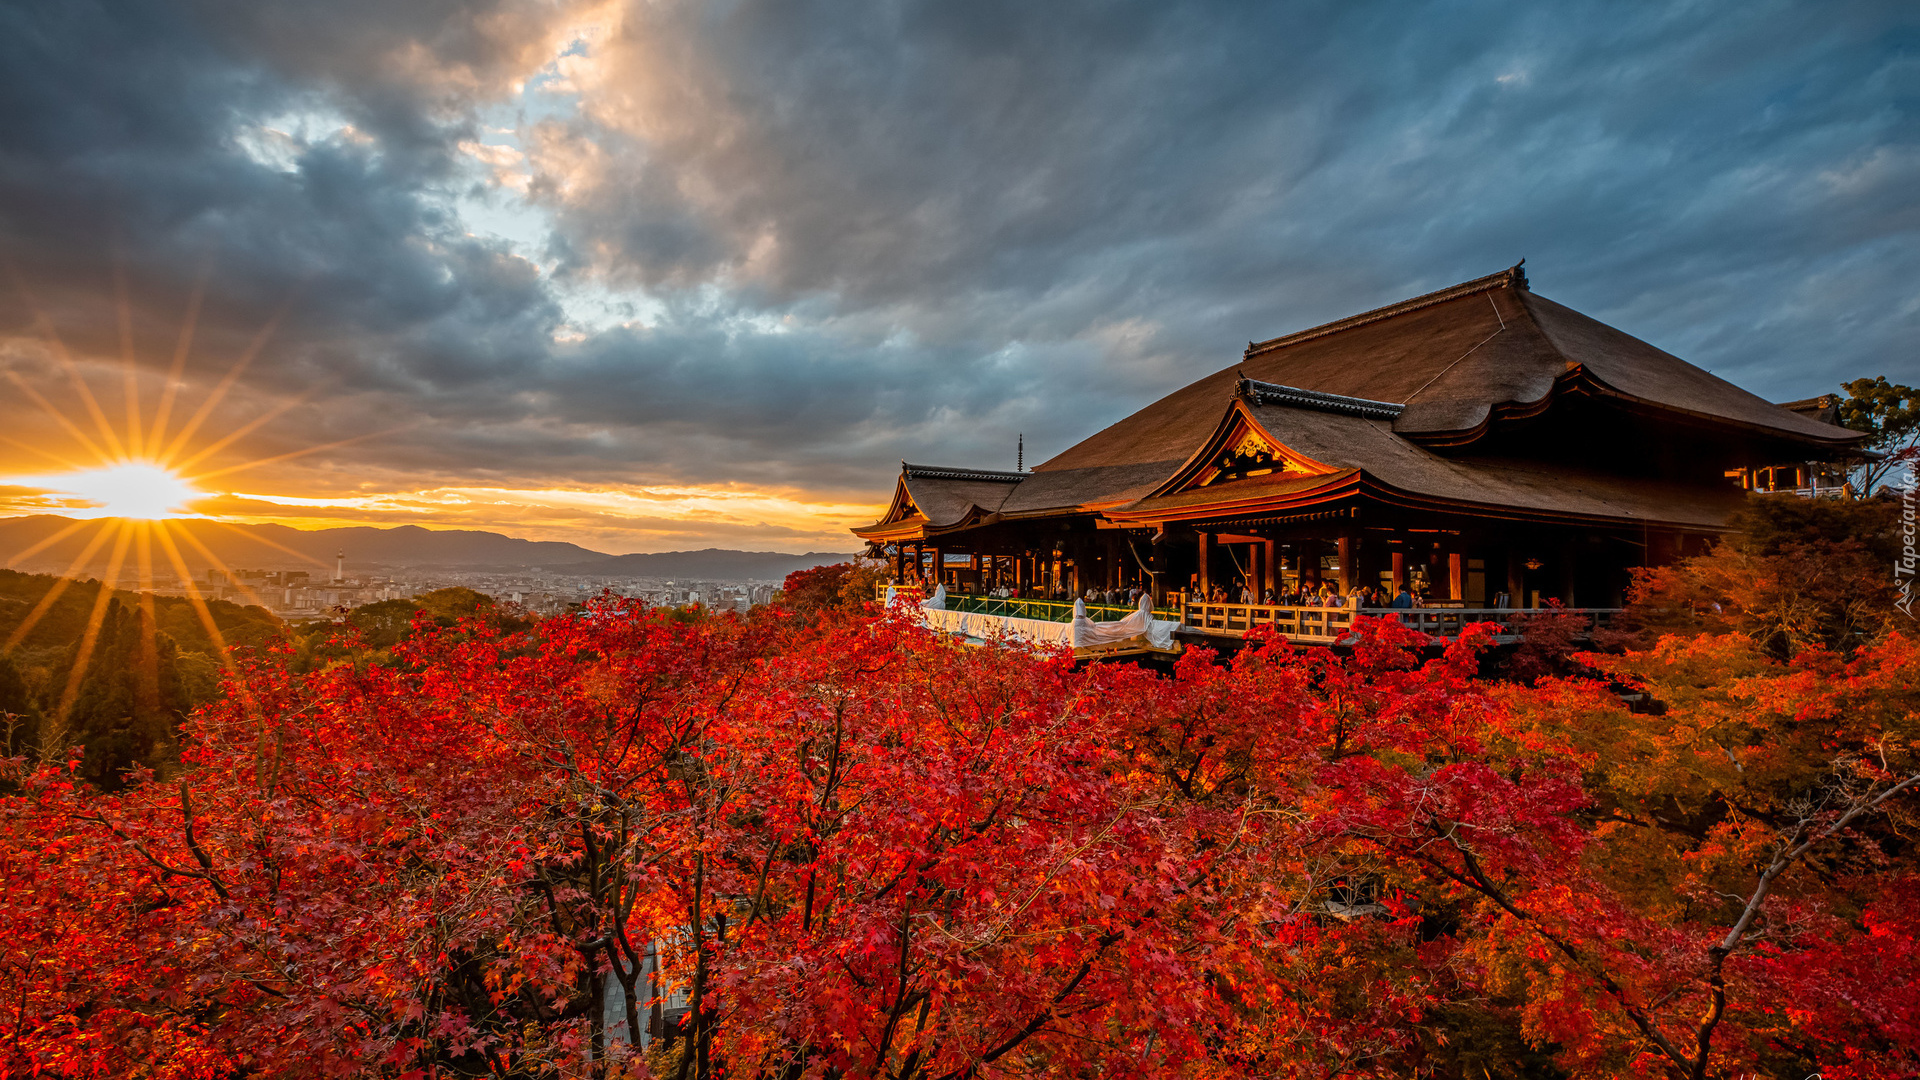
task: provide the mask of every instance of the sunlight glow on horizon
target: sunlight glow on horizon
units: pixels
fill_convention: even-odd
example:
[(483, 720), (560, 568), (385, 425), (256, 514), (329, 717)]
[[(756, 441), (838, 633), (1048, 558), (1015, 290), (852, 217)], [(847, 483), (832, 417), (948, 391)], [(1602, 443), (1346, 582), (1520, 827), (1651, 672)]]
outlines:
[(79, 519), (114, 518), (158, 520), (192, 515), (186, 505), (211, 494), (197, 489), (191, 482), (162, 465), (145, 461), (127, 461), (101, 467), (59, 474), (15, 479), (11, 482), (37, 485), (52, 493), (84, 500), (89, 506), (59, 508), (62, 515)]

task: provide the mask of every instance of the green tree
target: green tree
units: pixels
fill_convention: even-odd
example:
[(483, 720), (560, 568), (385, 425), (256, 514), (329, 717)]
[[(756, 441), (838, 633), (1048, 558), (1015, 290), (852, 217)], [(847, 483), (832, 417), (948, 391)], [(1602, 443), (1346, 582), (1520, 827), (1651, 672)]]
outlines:
[(436, 590), (414, 596), (411, 603), (414, 608), (424, 611), (437, 620), (444, 619), (455, 621), (462, 618), (487, 614), (495, 608), (495, 601), (493, 597), (469, 588), (455, 586)]
[(388, 649), (408, 636), (414, 615), (419, 608), (416, 602), (410, 599), (393, 599), (366, 605), (349, 612), (345, 622), (361, 632), (366, 646), (376, 649)]
[(38, 730), (40, 715), (30, 686), (10, 655), (0, 654), (0, 741), (4, 741), (4, 746), (0, 748), (0, 758), (13, 757), (24, 753)]
[(1920, 435), (1920, 391), (1904, 385), (1890, 383), (1884, 376), (1852, 380), (1841, 387), (1850, 396), (1839, 405), (1841, 423), (1847, 428), (1869, 435), (1861, 448), (1880, 456), (1876, 459), (1863, 460), (1856, 468), (1856, 492), (1861, 497), (1869, 496), (1882, 481), (1913, 458)]
[[(110, 599), (90, 656), (86, 657), (74, 695), (57, 728), (42, 724), (47, 738), (85, 747), (83, 775), (98, 787), (114, 791), (123, 785), (125, 770), (142, 767), (165, 771), (175, 761), (178, 726), (196, 702), (190, 699), (180, 670), (178, 645), (167, 635), (156, 630), (140, 607)], [(63, 691), (81, 660), (79, 641), (75, 643), (56, 683)]]

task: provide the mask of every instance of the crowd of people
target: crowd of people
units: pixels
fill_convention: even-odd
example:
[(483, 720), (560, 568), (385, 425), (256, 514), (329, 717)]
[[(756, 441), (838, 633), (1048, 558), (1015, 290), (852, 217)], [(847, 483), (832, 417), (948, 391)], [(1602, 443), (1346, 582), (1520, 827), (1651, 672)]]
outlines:
[[(1195, 602), (1226, 603), (1288, 607), (1353, 608), (1415, 608), (1426, 604), (1418, 583), (1401, 585), (1397, 591), (1363, 584), (1344, 594), (1333, 582), (1293, 581), (1257, 593), (1251, 584), (1237, 579), (1230, 584), (1215, 583), (1210, 590), (1202, 590), (1196, 574), (1187, 596)], [(998, 599), (1022, 599), (1067, 602), (1076, 598), (1066, 588), (1022, 587), (1002, 584), (989, 590), (987, 596)], [(1079, 598), (1092, 605), (1136, 607), (1144, 590), (1138, 584), (1129, 588), (1089, 588)]]
[(1231, 586), (1217, 583), (1203, 593), (1196, 576), (1190, 595), (1207, 602), (1290, 607), (1352, 608), (1409, 608), (1423, 606), (1423, 598), (1405, 583), (1393, 594), (1384, 588), (1363, 584), (1344, 594), (1331, 582), (1294, 581), (1276, 589), (1270, 587), (1257, 594), (1251, 584), (1236, 579)]
[[(1090, 605), (1125, 606), (1137, 606), (1144, 589), (1137, 585), (1130, 588), (1099, 589), (1090, 587), (1080, 598)], [(990, 597), (1000, 599), (1033, 599), (1066, 602), (1073, 600), (1073, 595), (1065, 589), (1049, 589), (1033, 587), (1023, 590), (1015, 586), (1003, 585), (992, 589), (986, 594)]]

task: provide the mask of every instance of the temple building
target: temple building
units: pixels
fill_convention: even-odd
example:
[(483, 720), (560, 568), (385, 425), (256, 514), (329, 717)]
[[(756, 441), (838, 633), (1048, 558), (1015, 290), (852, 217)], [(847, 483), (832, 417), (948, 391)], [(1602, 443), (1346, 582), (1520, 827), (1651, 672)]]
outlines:
[[(874, 554), (892, 558), (901, 581), (939, 582), (960, 595), (1017, 590), (1020, 596), (1069, 599), (1092, 590), (1142, 588), (1193, 624), (1207, 625), (1203, 601), (1270, 607), (1303, 587), (1408, 591), (1419, 606), (1509, 610), (1549, 604), (1598, 610), (1620, 606), (1632, 569), (1703, 551), (1751, 490), (1838, 494), (1861, 435), (1835, 425), (1828, 398), (1776, 405), (1612, 327), (1532, 292), (1520, 265), (1508, 270), (1314, 328), (1250, 344), (1238, 362), (1185, 386), (1025, 473), (904, 463), (888, 511), (876, 524), (853, 530)], [(1262, 615), (1256, 610), (1219, 624), (1243, 629)]]

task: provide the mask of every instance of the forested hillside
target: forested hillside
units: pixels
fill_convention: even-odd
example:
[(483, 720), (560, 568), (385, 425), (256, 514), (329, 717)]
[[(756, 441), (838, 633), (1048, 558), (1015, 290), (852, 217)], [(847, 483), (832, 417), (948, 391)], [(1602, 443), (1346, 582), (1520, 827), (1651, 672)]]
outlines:
[(259, 648), (281, 630), (281, 622), (264, 609), (211, 600), (201, 609), (184, 597), (156, 596), (103, 588), (97, 580), (78, 581), (0, 570), (0, 712), (8, 715), (7, 744), (9, 754), (38, 754), (46, 743), (86, 746), (82, 775), (97, 785), (114, 788), (123, 769), (138, 765), (163, 766), (174, 758), (178, 727), (192, 709), (217, 698), (223, 661), (214, 634), (228, 648)]
[(504, 628), (523, 629), (528, 623), (494, 610), (493, 598), (459, 587), (359, 607), (337, 622), (321, 620), (291, 627), (261, 607), (103, 589), (97, 580), (80, 581), (0, 570), (0, 729), (8, 755), (58, 761), (72, 746), (83, 749), (81, 775), (97, 788), (118, 789), (127, 769), (145, 767), (171, 777), (179, 760), (178, 730), (191, 711), (219, 699), (228, 662), (276, 648), (285, 663), (299, 671), (348, 659), (362, 663), (384, 661), (390, 648), (412, 634), (416, 618), (424, 613), (430, 625), (451, 626), (460, 618), (483, 615)]

